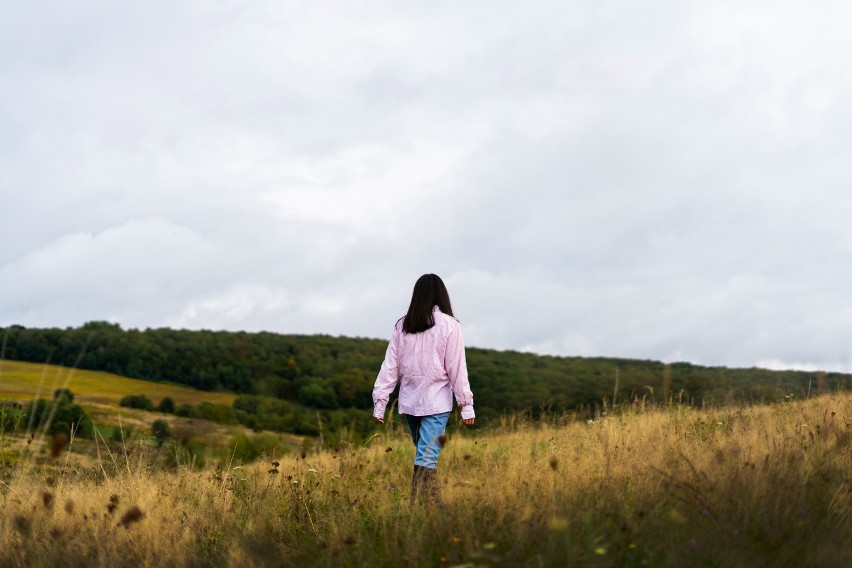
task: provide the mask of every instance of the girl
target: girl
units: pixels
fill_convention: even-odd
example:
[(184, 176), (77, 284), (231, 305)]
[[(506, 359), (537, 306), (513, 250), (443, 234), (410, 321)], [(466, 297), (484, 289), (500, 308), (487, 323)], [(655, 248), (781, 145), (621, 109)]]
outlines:
[(448, 293), (443, 281), (436, 274), (425, 274), (416, 281), (407, 314), (397, 322), (373, 390), (374, 418), (377, 423), (384, 424), (384, 415), (388, 400), (397, 383), (401, 381), (397, 408), (407, 422), (416, 450), (411, 492), (411, 504), (415, 502), (418, 495), (426, 494), (439, 502), (436, 469), (438, 455), (445, 439), (444, 432), (452, 406), (453, 394), (461, 410), (463, 423), (469, 426), (474, 424), (473, 398), (468, 379), (461, 326), (453, 314)]

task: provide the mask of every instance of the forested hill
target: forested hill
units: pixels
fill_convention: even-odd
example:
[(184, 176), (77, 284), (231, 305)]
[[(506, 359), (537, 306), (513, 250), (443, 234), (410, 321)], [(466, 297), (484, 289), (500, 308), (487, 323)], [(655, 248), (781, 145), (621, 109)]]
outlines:
[[(315, 409), (371, 409), (371, 390), (386, 349), (386, 340), (315, 335), (311, 336), (268, 333), (194, 331), (165, 329), (127, 330), (107, 322), (90, 322), (79, 328), (37, 329), (14, 326), (0, 328), (3, 358), (33, 362), (45, 362), (108, 372), (151, 381), (168, 381), (206, 390), (223, 390), (282, 399)], [(536, 411), (545, 407), (559, 412), (613, 398), (617, 377), (619, 399), (642, 395), (661, 402), (668, 394), (686, 401), (722, 403), (731, 400), (773, 401), (826, 390), (852, 387), (849, 374), (702, 367), (685, 363), (663, 364), (659, 362), (609, 358), (555, 357), (508, 351), (467, 348), (468, 367), (478, 415), (487, 417), (520, 410)]]

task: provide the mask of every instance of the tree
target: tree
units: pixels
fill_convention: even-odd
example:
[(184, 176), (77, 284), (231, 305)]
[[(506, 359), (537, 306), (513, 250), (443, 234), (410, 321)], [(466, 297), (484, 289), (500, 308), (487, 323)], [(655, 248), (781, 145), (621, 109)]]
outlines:
[(333, 409), (339, 407), (337, 395), (333, 387), (328, 380), (317, 379), (312, 377), (306, 377), (301, 380), (302, 384), (299, 391), (299, 402), (310, 407), (324, 409)]
[(94, 431), (91, 419), (81, 406), (70, 402), (75, 396), (66, 389), (58, 389), (55, 393), (55, 398), (52, 402), (44, 399), (33, 402), (29, 409), (33, 419), (32, 423), (41, 427), (46, 420), (52, 418), (47, 430), (49, 434), (61, 433), (67, 435), (73, 431), (76, 436), (87, 438), (92, 437)]
[(71, 403), (74, 399), (74, 395), (69, 389), (65, 388), (55, 389), (54, 395), (54, 399), (58, 400), (62, 399), (66, 402)]

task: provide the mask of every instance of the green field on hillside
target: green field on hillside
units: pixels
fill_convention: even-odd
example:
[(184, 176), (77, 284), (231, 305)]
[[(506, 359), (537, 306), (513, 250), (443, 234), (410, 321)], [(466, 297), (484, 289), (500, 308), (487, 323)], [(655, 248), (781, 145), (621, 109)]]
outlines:
[(231, 393), (201, 391), (169, 383), (138, 380), (103, 372), (71, 369), (59, 366), (0, 360), (0, 400), (29, 400), (35, 397), (51, 399), (56, 388), (68, 388), (74, 393), (76, 401), (84, 405), (118, 404), (121, 398), (130, 394), (143, 394), (156, 403), (164, 397), (170, 397), (178, 404), (197, 404), (204, 401), (216, 404), (231, 405), (237, 396)]

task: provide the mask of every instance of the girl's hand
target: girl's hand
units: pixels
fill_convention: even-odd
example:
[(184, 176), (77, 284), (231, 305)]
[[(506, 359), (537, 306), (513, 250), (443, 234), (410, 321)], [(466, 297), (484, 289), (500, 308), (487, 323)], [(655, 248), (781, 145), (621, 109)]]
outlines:
[(463, 419), (463, 424), (469, 426), (473, 425), (475, 420), (474, 418), (469, 418), (471, 419)]
[(379, 424), (384, 424), (384, 419), (379, 417), (375, 417), (374, 415), (374, 421)]

